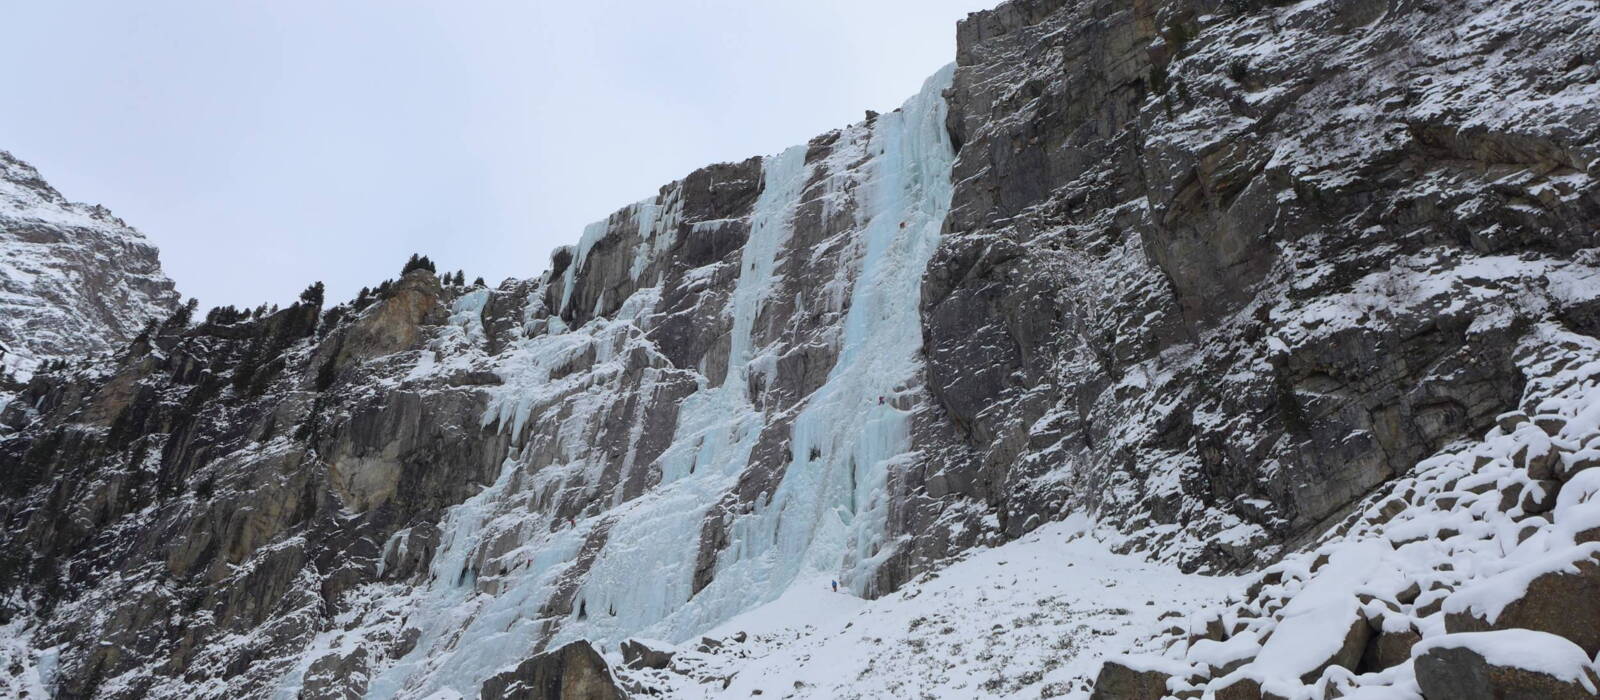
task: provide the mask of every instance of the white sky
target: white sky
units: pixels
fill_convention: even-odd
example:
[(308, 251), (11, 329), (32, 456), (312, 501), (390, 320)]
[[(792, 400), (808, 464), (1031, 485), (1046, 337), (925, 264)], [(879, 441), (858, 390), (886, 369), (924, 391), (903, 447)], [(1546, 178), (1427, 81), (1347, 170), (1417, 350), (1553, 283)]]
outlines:
[(33, 165), (71, 200), (103, 203), (160, 245), (165, 268), (185, 295), (200, 297), (204, 306), (289, 301), (310, 281), (324, 280), (335, 300), (396, 274), (410, 252), (423, 252), (444, 268), (490, 279), (533, 276), (546, 269), (551, 248), (576, 241), (584, 226), (705, 164), (770, 153), (899, 104), (954, 55), (955, 21), (998, 0), (615, 0), (426, 2), (421, 0), (239, 0), (8, 2), (0, 12), (0, 62), (9, 67), (0, 86), (0, 147)]

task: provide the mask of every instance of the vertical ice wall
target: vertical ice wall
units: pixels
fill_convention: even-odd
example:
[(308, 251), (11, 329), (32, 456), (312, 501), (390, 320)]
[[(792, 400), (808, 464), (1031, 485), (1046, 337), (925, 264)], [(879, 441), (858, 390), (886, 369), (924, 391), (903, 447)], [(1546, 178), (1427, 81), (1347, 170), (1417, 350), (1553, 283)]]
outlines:
[[(856, 128), (867, 132), (825, 163), (806, 163), (806, 145), (763, 160), (763, 182), (727, 308), (732, 318), (728, 372), (717, 386), (701, 376), (699, 389), (681, 404), (672, 443), (657, 461), (660, 482), (644, 495), (564, 528), (537, 509), (544, 484), (581, 482), (596, 466), (576, 439), (560, 445), (560, 464), (528, 473), (515, 446), (495, 484), (447, 514), (429, 585), (408, 595), (406, 624), (423, 632), (415, 650), (374, 676), (368, 697), (421, 697), (446, 689), (471, 696), (484, 678), (525, 658), (531, 648), (554, 631), (551, 647), (581, 637), (609, 646), (630, 635), (682, 640), (780, 595), (793, 584), (831, 577), (860, 591), (895, 544), (886, 540), (885, 482), (890, 464), (910, 457), (908, 401), (899, 400), (918, 376), (921, 335), (919, 308), (921, 280), (950, 203), (953, 153), (946, 131), (943, 92), (951, 82), (953, 66), (941, 70), (902, 108)], [(845, 256), (848, 308), (837, 331), (837, 360), (822, 386), (806, 399), (792, 422), (790, 462), (775, 490), (732, 521), (710, 584), (693, 592), (701, 528), (708, 511), (737, 485), (769, 417), (750, 401), (749, 378), (771, 363), (755, 332), (762, 311), (778, 287), (784, 255), (806, 254), (789, 249), (794, 216), (803, 201), (819, 167), (853, 177), (856, 219)], [(581, 414), (599, 375), (642, 342), (633, 323), (655, 291), (641, 288), (614, 318), (593, 320), (582, 328), (525, 339), (503, 357), (503, 385), (486, 418), (519, 432), (532, 407), (561, 399)], [(596, 527), (610, 528), (575, 593), (574, 614), (558, 619), (540, 619)], [(487, 594), (472, 585), (474, 551), (509, 537), (518, 547), (503, 559), (519, 567)], [(596, 369), (574, 377), (557, 372), (569, 358), (594, 351)], [(659, 207), (643, 203), (633, 208), (640, 230), (661, 229)], [(604, 225), (587, 230), (576, 256), (581, 260), (603, 232)], [(574, 263), (561, 281), (563, 304), (571, 298)]]
[(734, 318), (729, 370), (723, 384), (692, 396), (683, 408), (674, 444), (661, 459), (662, 485), (612, 528), (607, 546), (578, 594), (590, 609), (616, 612), (564, 628), (558, 640), (584, 638), (611, 641), (636, 634), (674, 640), (688, 637), (776, 596), (806, 577), (834, 577), (861, 590), (876, 563), (889, 555), (883, 485), (889, 463), (909, 452), (909, 413), (894, 400), (917, 375), (921, 337), (919, 310), (921, 277), (934, 250), (950, 200), (953, 153), (944, 125), (943, 93), (954, 71), (949, 67), (935, 75), (903, 108), (877, 118), (865, 146), (870, 161), (862, 184), (852, 286), (836, 363), (823, 386), (808, 398), (792, 429), (790, 464), (770, 500), (758, 499), (754, 511), (736, 519), (709, 586), (690, 597), (700, 529), (706, 510), (737, 483), (765, 419), (750, 403), (746, 387), (761, 349), (753, 347), (751, 326), (774, 287), (774, 271), (811, 170), (804, 165), (805, 147), (793, 148), (765, 164), (766, 186), (758, 202), (732, 302)]

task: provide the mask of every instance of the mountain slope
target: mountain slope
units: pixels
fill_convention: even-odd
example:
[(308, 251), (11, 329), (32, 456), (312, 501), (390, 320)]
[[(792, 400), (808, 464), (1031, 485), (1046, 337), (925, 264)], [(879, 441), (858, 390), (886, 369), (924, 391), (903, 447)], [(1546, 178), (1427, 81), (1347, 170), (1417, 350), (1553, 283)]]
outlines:
[(37, 170), (0, 150), (0, 349), (5, 367), (24, 376), (46, 361), (119, 350), (152, 320), (164, 320), (177, 309), (178, 296), (160, 268), (157, 252), (139, 233), (101, 207), (70, 203), (40, 178)]
[[(694, 693), (786, 682), (797, 695), (833, 692), (827, 664), (789, 673), (776, 667), (863, 653), (865, 669), (924, 660), (917, 645), (944, 648), (952, 668), (928, 664), (910, 684), (866, 683), (889, 694), (939, 687), (941, 673), (995, 672), (1003, 692), (1087, 694), (1090, 659), (1130, 644), (1159, 656), (1121, 668), (1190, 695), (1249, 682), (1306, 696), (1340, 683), (1392, 697), (1418, 676), (1341, 658), (1293, 658), (1229, 641), (1297, 626), (1290, 613), (1347, 609), (1287, 601), (1305, 589), (1353, 592), (1347, 579), (1303, 587), (1322, 555), (1378, 562), (1359, 525), (1376, 503), (1492, 431), (1506, 413), (1544, 400), (1567, 364), (1542, 360), (1600, 336), (1600, 73), (1590, 55), (1600, 22), (1594, 2), (1265, 2), (1016, 0), (962, 22), (956, 61), (902, 107), (771, 156), (706, 167), (593, 225), (539, 277), (488, 288), (447, 283), (423, 268), (379, 285), (377, 294), (324, 309), (319, 295), (264, 318), (216, 313), (197, 325), (160, 327), (115, 358), (35, 377), (13, 435), (0, 441), (4, 647), (27, 683), (64, 697), (449, 697), (527, 687), (567, 672), (594, 680), (592, 643), (615, 663), (619, 641), (644, 635), (687, 651), (705, 633), (758, 624), (835, 579), (877, 625), (898, 625), (921, 590), (972, 602), (923, 577), (968, 554), (946, 581), (994, 581), (971, 564), (1029, 556), (1041, 599), (1089, 586), (1055, 558), (1074, 555), (1207, 591), (1168, 606), (1201, 625), (1158, 636), (1148, 615), (1038, 604), (1110, 636), (1070, 628), (1056, 664), (1028, 632), (989, 639), (982, 652), (1020, 660), (1013, 670), (895, 629), (890, 645), (863, 644), (840, 627), (694, 660), (675, 676), (624, 672), (617, 682)], [(1300, 566), (1209, 621), (1185, 607), (1224, 596), (1232, 582), (1190, 575)], [(1058, 550), (1059, 519), (1091, 515), (1098, 544)], [(1442, 611), (1392, 601), (1431, 634)], [(1022, 620), (1026, 597), (981, 610)]]

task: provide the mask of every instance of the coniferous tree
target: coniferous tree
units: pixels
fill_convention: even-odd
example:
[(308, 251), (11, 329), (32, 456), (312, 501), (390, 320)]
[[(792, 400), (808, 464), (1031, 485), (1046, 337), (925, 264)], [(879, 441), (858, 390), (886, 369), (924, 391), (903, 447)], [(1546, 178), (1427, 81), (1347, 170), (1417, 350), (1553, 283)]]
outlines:
[(474, 280), (474, 285), (481, 287), (486, 287), (486, 284), (484, 278), (480, 276)]
[(325, 336), (339, 324), (348, 310), (347, 306), (343, 304), (339, 304), (334, 306), (323, 313), (319, 336)]
[(213, 308), (207, 313), (206, 321), (208, 324), (219, 325), (232, 325), (248, 315), (248, 312), (241, 312), (235, 307), (231, 305)]
[(299, 299), (303, 303), (320, 308), (324, 300), (325, 287), (322, 281), (316, 281), (300, 294)]
[(414, 253), (402, 269), (402, 276), (414, 270), (422, 269), (432, 273), (437, 273), (435, 265), (427, 256), (421, 256)]
[(161, 324), (158, 333), (165, 334), (180, 332), (187, 329), (192, 320), (194, 312), (197, 310), (199, 301), (192, 297)]
[(247, 390), (251, 385), (251, 380), (260, 364), (265, 344), (262, 337), (258, 336), (253, 339), (238, 363), (235, 367), (232, 382), (235, 391), (242, 395), (246, 394)]

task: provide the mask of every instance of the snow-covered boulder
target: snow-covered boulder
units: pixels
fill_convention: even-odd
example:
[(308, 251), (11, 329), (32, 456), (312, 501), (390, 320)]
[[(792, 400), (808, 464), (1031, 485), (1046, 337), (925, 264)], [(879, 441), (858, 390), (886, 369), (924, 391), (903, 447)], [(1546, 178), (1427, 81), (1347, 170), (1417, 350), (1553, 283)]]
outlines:
[(1097, 676), (1091, 700), (1158, 700), (1167, 695), (1168, 680), (1187, 671), (1186, 665), (1159, 657), (1118, 657), (1105, 660)]
[(1558, 635), (1578, 645), (1591, 656), (1600, 651), (1600, 543), (1591, 543), (1554, 553), (1484, 580), (1452, 595), (1445, 603), (1446, 627), (1449, 632), (1476, 632), (1522, 628)]
[(1589, 655), (1582, 649), (1559, 636), (1528, 630), (1502, 630), (1489, 632), (1444, 635), (1419, 645), (1415, 665), (1417, 681), (1425, 700), (1496, 700), (1507, 698), (1558, 700), (1596, 697), (1597, 678)]

